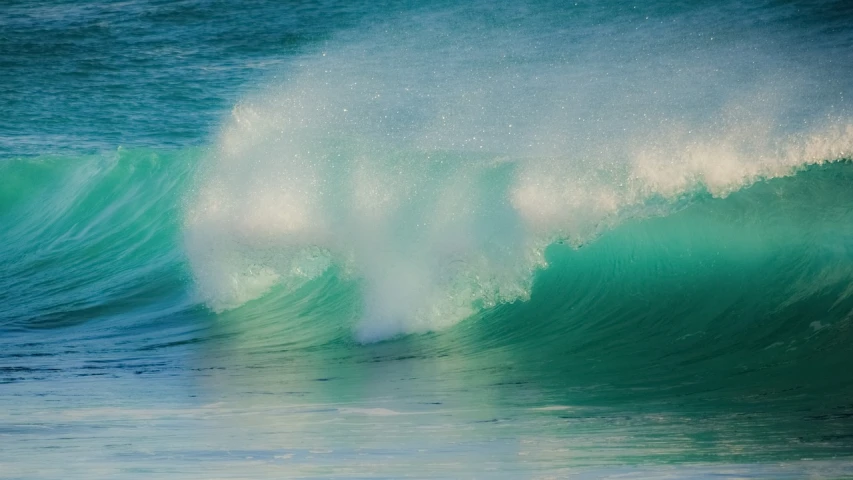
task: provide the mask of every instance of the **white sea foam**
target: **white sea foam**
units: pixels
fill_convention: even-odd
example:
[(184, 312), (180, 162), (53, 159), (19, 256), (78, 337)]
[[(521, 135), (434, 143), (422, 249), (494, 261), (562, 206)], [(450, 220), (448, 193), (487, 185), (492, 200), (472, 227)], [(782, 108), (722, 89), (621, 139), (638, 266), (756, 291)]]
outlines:
[(291, 290), (322, 273), (333, 262), (361, 282), (364, 313), (354, 329), (360, 341), (373, 341), (403, 333), (424, 332), (452, 325), (483, 308), (529, 297), (532, 271), (544, 265), (543, 248), (558, 238), (581, 244), (628, 214), (638, 214), (649, 199), (677, 199), (700, 189), (722, 197), (760, 179), (787, 175), (805, 165), (849, 156), (853, 149), (853, 126), (847, 116), (816, 108), (807, 115), (797, 110), (811, 99), (806, 90), (808, 77), (802, 70), (783, 76), (765, 73), (784, 63), (778, 47), (756, 42), (746, 51), (737, 44), (692, 45), (690, 54), (670, 49), (681, 32), (660, 27), (653, 56), (630, 34), (587, 43), (569, 33), (538, 32), (519, 27), (496, 28), (445, 18), (381, 26), (360, 37), (329, 41), (321, 51), (306, 54), (269, 87), (247, 97), (235, 107), (202, 171), (195, 196), (188, 201), (185, 225), (187, 252), (201, 294), (214, 310), (232, 309), (278, 285)]

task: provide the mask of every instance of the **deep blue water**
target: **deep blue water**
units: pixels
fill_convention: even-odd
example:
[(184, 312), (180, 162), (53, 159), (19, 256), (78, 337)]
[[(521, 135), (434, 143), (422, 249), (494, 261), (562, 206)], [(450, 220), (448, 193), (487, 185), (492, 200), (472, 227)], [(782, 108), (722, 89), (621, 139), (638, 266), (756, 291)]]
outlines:
[(853, 9), (845, 2), (676, 2), (647, 5), (622, 2), (417, 2), (9, 1), (0, 9), (0, 478), (853, 478), (853, 188)]

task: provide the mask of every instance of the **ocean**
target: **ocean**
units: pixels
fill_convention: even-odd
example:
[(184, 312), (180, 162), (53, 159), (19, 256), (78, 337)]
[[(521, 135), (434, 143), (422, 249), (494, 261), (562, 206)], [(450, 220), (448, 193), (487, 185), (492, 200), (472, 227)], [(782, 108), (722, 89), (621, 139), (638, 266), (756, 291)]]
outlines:
[(853, 5), (846, 1), (660, 2), (530, 0), (521, 2), (439, 1), (4, 0), (0, 6), (0, 479), (502, 478), (853, 479)]

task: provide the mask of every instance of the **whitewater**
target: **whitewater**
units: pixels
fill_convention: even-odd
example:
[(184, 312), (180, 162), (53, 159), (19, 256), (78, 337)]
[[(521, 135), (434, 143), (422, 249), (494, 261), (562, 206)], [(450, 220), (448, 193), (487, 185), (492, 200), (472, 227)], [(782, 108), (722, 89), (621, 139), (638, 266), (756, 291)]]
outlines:
[(251, 9), (200, 0), (88, 2), (10, 2), (0, 14), (0, 228), (0, 478), (853, 478), (853, 327), (853, 57), (852, 10), (834, 2), (694, 5), (608, 2), (281, 4), (261, 1)]

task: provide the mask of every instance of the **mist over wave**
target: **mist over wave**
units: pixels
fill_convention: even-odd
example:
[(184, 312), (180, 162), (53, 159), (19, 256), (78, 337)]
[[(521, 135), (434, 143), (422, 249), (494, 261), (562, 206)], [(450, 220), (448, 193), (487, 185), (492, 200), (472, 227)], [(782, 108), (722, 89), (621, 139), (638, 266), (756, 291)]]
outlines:
[[(345, 32), (294, 60), (287, 70), (233, 107), (213, 150), (201, 163), (195, 190), (187, 197), (184, 224), (185, 248), (199, 293), (214, 311), (233, 309), (278, 287), (291, 292), (335, 265), (362, 287), (362, 305), (356, 321), (356, 337), (364, 342), (447, 327), (485, 308), (530, 297), (534, 271), (546, 266), (544, 249), (558, 240), (581, 246), (627, 219), (671, 214), (705, 194), (722, 198), (759, 180), (789, 175), (810, 165), (847, 158), (853, 150), (853, 126), (843, 112), (843, 98), (827, 101), (825, 91), (813, 89), (822, 72), (805, 64), (808, 54), (783, 36), (731, 35), (709, 38), (696, 33), (691, 22), (658, 20), (640, 28), (620, 29), (639, 20), (626, 9), (605, 28), (595, 23), (558, 28), (571, 9), (556, 15), (530, 7), (508, 7), (494, 18), (461, 13), (451, 8), (369, 27), (366, 33)], [(704, 21), (717, 22), (719, 13), (699, 9)]]

